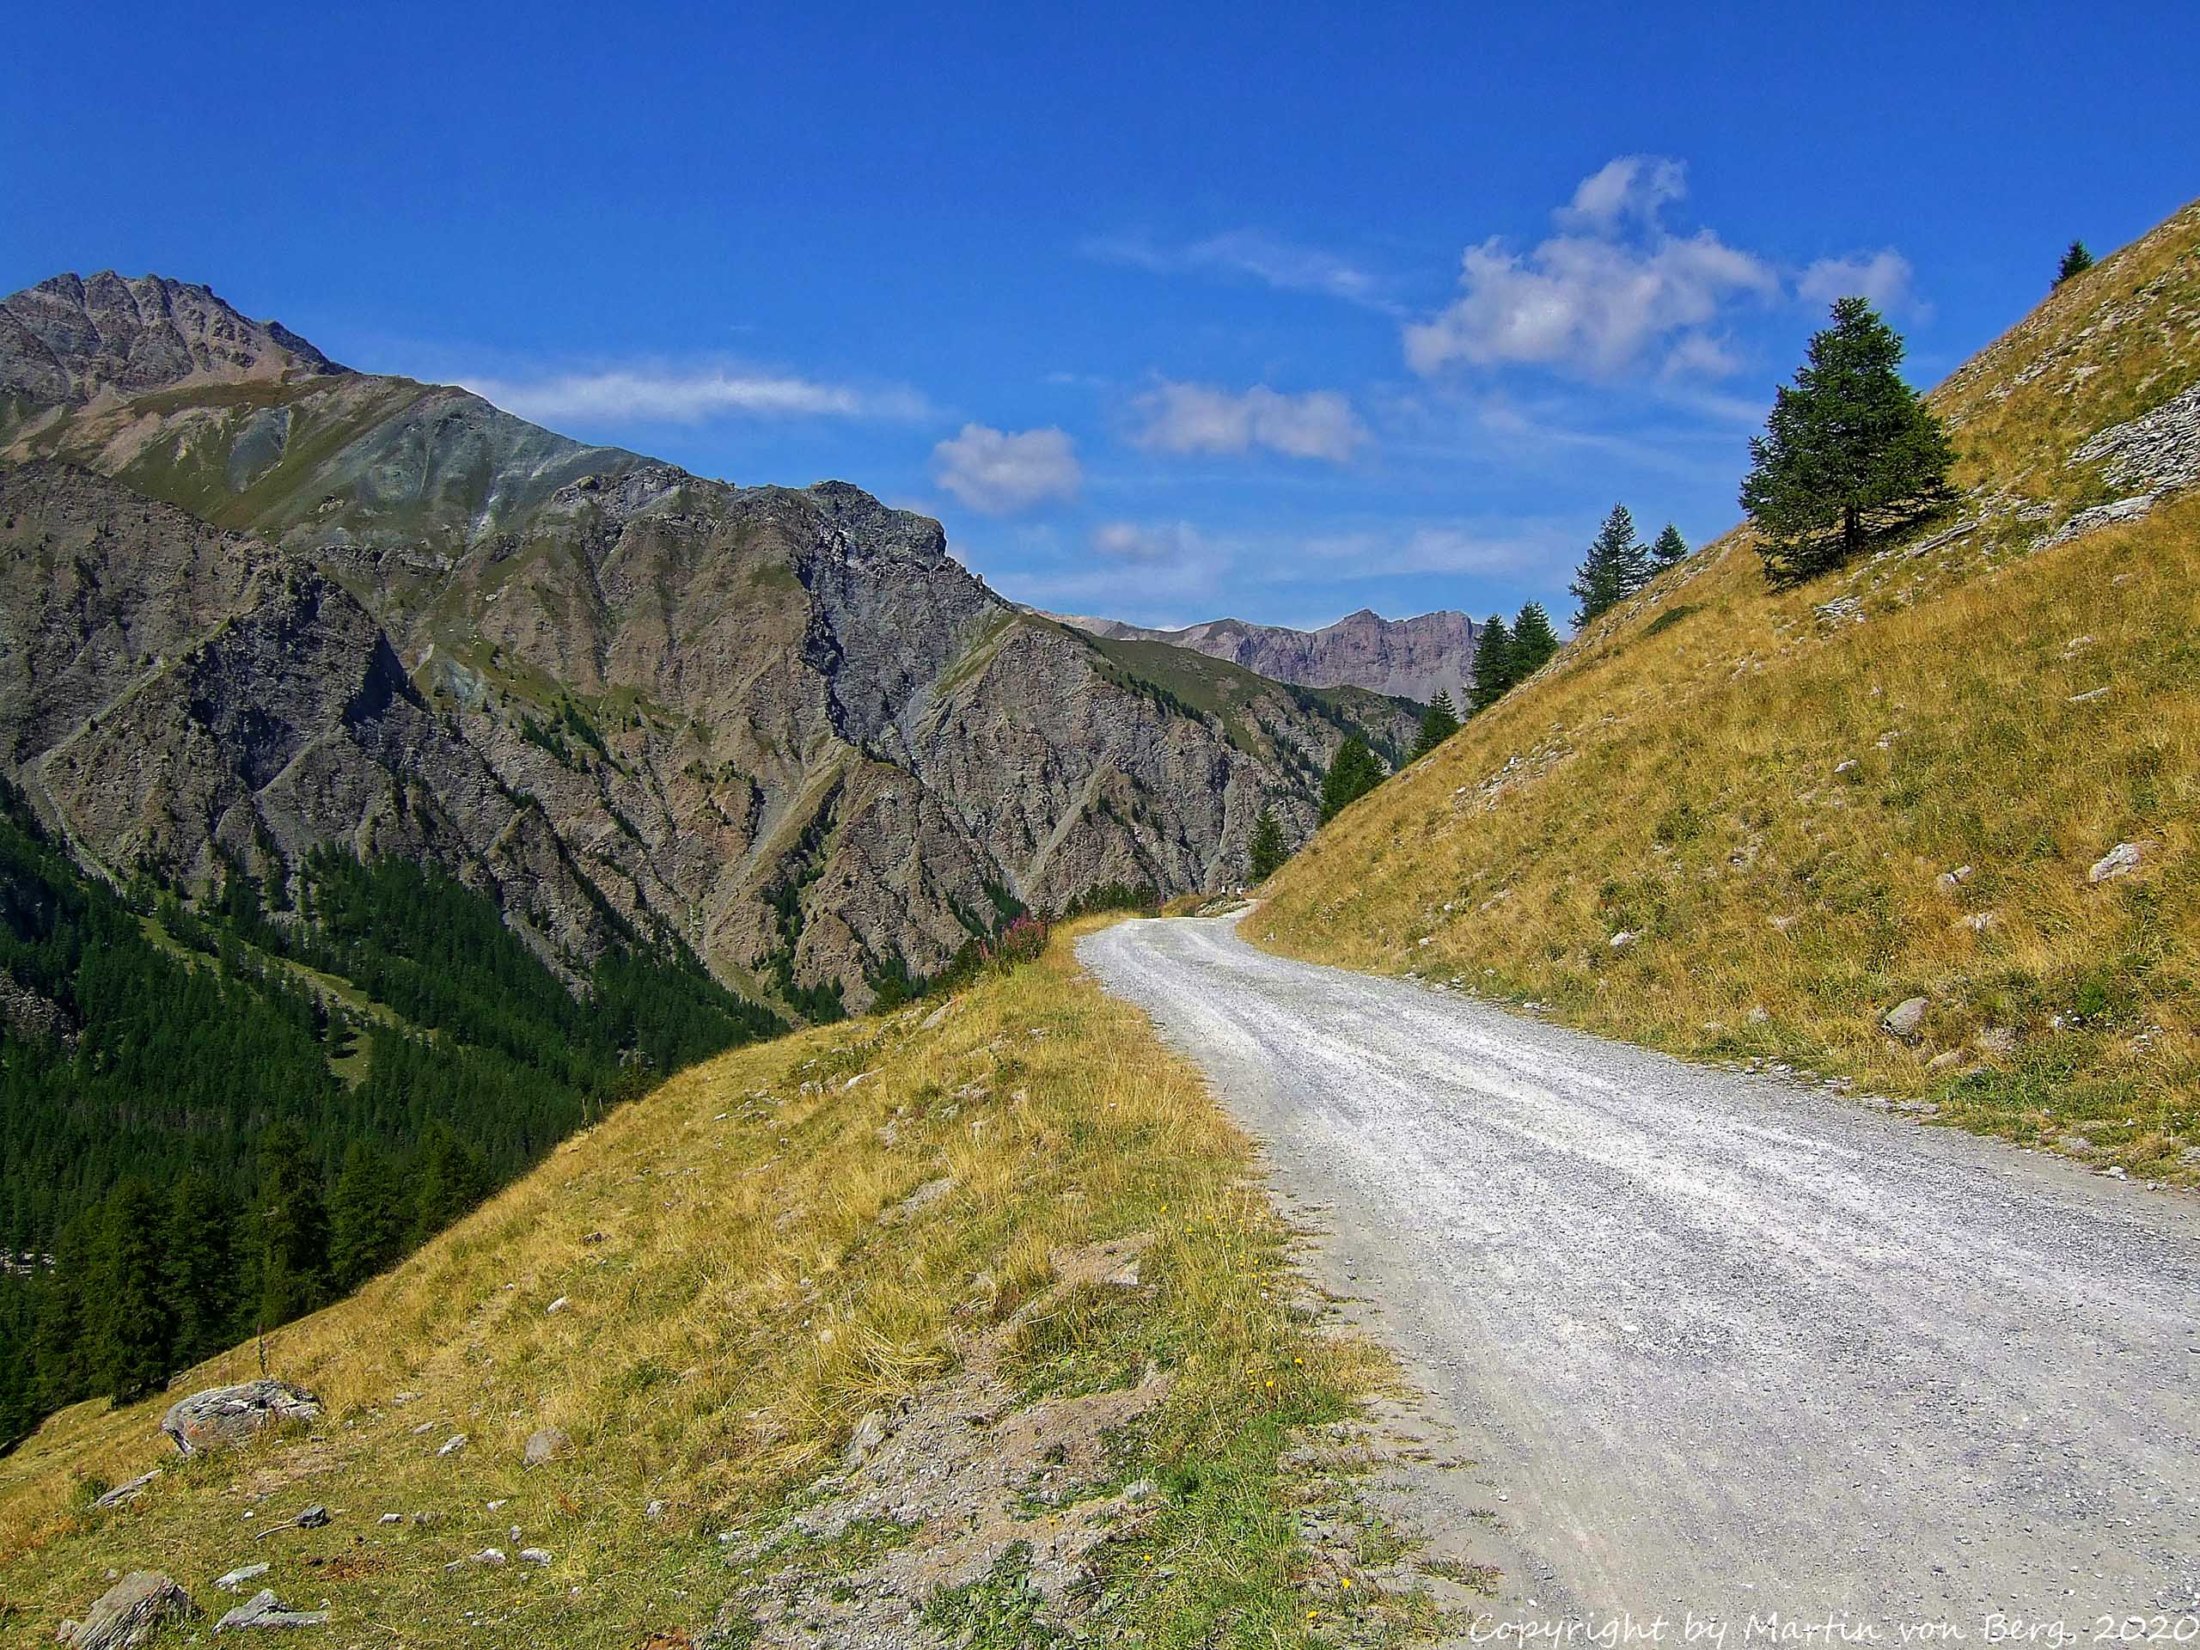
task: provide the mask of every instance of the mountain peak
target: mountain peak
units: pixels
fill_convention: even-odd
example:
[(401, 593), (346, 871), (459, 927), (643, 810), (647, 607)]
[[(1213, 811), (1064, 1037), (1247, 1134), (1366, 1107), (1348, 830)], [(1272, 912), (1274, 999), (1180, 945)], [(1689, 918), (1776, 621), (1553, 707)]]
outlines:
[(0, 301), (0, 395), (13, 394), (44, 404), (80, 404), (109, 389), (129, 396), (188, 382), (228, 382), (336, 374), (346, 371), (281, 323), (248, 319), (207, 287), (156, 276), (124, 277), (111, 270), (89, 275), (61, 274)]

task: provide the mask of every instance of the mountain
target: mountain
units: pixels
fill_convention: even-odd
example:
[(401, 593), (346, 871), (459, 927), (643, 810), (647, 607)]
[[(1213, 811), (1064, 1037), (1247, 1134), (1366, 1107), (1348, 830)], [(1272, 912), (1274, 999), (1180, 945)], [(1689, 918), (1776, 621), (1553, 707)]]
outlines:
[(317, 844), (429, 859), (495, 895), (511, 922), (563, 968), (585, 971), (613, 925), (679, 940), (734, 989), (812, 1014), (862, 1005), (942, 969), (1022, 905), (1058, 909), (1112, 888), (1174, 895), (1240, 879), (1252, 820), (1271, 806), (1296, 835), (1312, 828), (1319, 772), (1348, 732), (1395, 754), (1411, 739), (1412, 707), (1372, 692), (1297, 688), (1178, 650), (1092, 636), (1008, 604), (949, 557), (941, 527), (836, 481), (805, 488), (732, 485), (552, 434), (461, 390), (342, 369), (275, 322), (250, 322), (203, 287), (109, 275), (50, 280), (0, 305), (0, 464), (9, 467), (0, 555), (0, 766), (88, 865), (209, 889), (233, 873), (289, 896)]
[(2199, 1180), (2200, 879), (2195, 879), (2200, 727), (2200, 203), (2071, 281), (1931, 393), (1957, 450), (1959, 502), (1940, 522), (1801, 587), (1770, 587), (1746, 527), (1728, 533), (1577, 637), (1548, 669), (1341, 816), (1275, 877), (1251, 935), (1298, 954), (1354, 967), (1402, 970), (1535, 1004), (1580, 1024), (1700, 1058), (1772, 1062), (1837, 1076), (1961, 1123), (2137, 1176)]
[(1066, 616), (1063, 622), (1103, 637), (1163, 643), (1229, 661), (1273, 679), (1309, 687), (1349, 686), (1425, 704), (1444, 691), (1457, 706), (1466, 704), (1478, 629), (1463, 613), (1446, 610), (1390, 621), (1364, 608), (1316, 631), (1307, 631), (1224, 618), (1174, 630), (1149, 629), (1101, 618)]

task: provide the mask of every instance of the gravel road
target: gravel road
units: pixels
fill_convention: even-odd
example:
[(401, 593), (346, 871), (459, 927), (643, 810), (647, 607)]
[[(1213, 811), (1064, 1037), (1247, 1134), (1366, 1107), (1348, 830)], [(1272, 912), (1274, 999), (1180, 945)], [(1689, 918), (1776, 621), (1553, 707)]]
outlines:
[(1079, 957), (1109, 990), (1143, 1007), (1259, 1140), (1287, 1204), (1321, 1212), (1320, 1276), (1371, 1302), (1375, 1321), (1475, 1461), (1474, 1508), (1495, 1512), (1529, 1569), (1507, 1592), (1538, 1624), (1716, 1616), (1745, 1644), (1747, 1619), (1871, 1625), (1891, 1645), (1919, 1624), (1951, 1623), (1967, 1643), (1992, 1642), (1995, 1613), (2055, 1624), (2091, 1643), (2104, 1616), (2168, 1615), (2159, 1642), (2200, 1643), (2200, 1199), (2146, 1189), (1782, 1081), (1703, 1069), (1419, 986), (1284, 960), (1253, 949), (1227, 919), (1124, 922), (1082, 940)]

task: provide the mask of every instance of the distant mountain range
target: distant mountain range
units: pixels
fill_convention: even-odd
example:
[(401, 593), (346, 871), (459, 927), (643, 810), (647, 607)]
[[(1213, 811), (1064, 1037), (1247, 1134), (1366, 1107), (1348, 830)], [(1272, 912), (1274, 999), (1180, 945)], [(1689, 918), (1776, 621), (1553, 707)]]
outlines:
[(1297, 838), (1312, 830), (1319, 773), (1348, 732), (1396, 754), (1427, 676), (1401, 669), (1391, 690), (1286, 685), (1217, 658), (1067, 626), (1009, 604), (948, 556), (941, 526), (845, 485), (735, 486), (538, 428), (462, 390), (346, 370), (278, 323), (249, 321), (204, 286), (110, 274), (59, 277), (0, 302), (0, 770), (87, 867), (118, 881), (138, 871), (199, 892), (242, 874), (279, 910), (317, 846), (430, 861), (495, 897), (508, 923), (577, 981), (616, 932), (678, 938), (736, 991), (806, 1013), (858, 1007), (938, 970), (1018, 907), (1060, 908), (1112, 887), (1183, 893), (1242, 879), (1247, 835), (1265, 807)]
[(1444, 691), (1460, 706), (1466, 701), (1479, 627), (1458, 611), (1438, 611), (1390, 621), (1365, 608), (1318, 630), (1308, 631), (1225, 618), (1174, 630), (1150, 629), (1090, 616), (1062, 616), (1064, 622), (1101, 637), (1158, 642), (1229, 661), (1276, 680), (1311, 687), (1352, 686), (1425, 704)]

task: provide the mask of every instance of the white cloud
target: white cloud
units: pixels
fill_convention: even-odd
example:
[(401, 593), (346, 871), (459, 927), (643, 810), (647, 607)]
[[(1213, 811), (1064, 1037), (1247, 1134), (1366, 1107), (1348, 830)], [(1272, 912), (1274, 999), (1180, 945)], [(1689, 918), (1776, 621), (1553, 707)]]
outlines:
[(957, 436), (939, 442), (933, 452), (934, 475), (942, 486), (968, 507), (988, 515), (1007, 515), (1052, 501), (1075, 497), (1083, 478), (1071, 436), (1054, 426), (1014, 434), (971, 422)]
[(1368, 437), (1368, 432), (1346, 397), (1330, 390), (1289, 395), (1260, 384), (1240, 393), (1198, 383), (1164, 382), (1136, 399), (1134, 406), (1145, 422), (1131, 439), (1140, 448), (1171, 453), (1245, 453), (1258, 447), (1291, 457), (1344, 463)]
[(1084, 250), (1090, 256), (1164, 274), (1203, 272), (1245, 276), (1281, 291), (1308, 293), (1384, 310), (1390, 308), (1374, 275), (1347, 259), (1326, 250), (1287, 241), (1258, 230), (1243, 229), (1228, 231), (1179, 246), (1163, 246), (1141, 237), (1102, 238), (1086, 242)]
[(801, 378), (723, 368), (635, 367), (525, 379), (472, 378), (463, 385), (502, 408), (527, 418), (694, 423), (721, 416), (908, 418), (923, 417), (927, 409), (923, 397), (907, 389), (868, 389)]
[(1905, 256), (1890, 247), (1873, 253), (1821, 259), (1808, 266), (1796, 282), (1799, 297), (1820, 304), (1829, 304), (1841, 297), (1862, 296), (1883, 312), (1914, 309), (1914, 270)]
[(1665, 157), (1632, 155), (1615, 158), (1579, 184), (1570, 205), (1557, 214), (1561, 222), (1587, 227), (1606, 227), (1629, 217), (1653, 222), (1662, 206), (1681, 199), (1686, 193), (1685, 166), (1679, 161)]
[(1199, 560), (1205, 548), (1200, 535), (1188, 524), (1180, 522), (1151, 525), (1125, 521), (1103, 523), (1092, 532), (1091, 545), (1096, 554), (1113, 561), (1150, 566), (1188, 564)]
[(1554, 214), (1565, 227), (1522, 256), (1493, 238), (1465, 251), (1459, 297), (1433, 319), (1404, 327), (1406, 360), (1415, 371), (1430, 377), (1452, 366), (1545, 365), (1585, 377), (1612, 379), (1655, 355), (1672, 371), (1726, 370), (1733, 364), (1709, 331), (1735, 299), (1772, 297), (1779, 291), (1779, 277), (1767, 262), (1726, 244), (1709, 230), (1678, 237), (1662, 227), (1660, 210), (1685, 192), (1684, 174), (1678, 162), (1637, 156), (1618, 159), (1582, 182), (1569, 206)]

